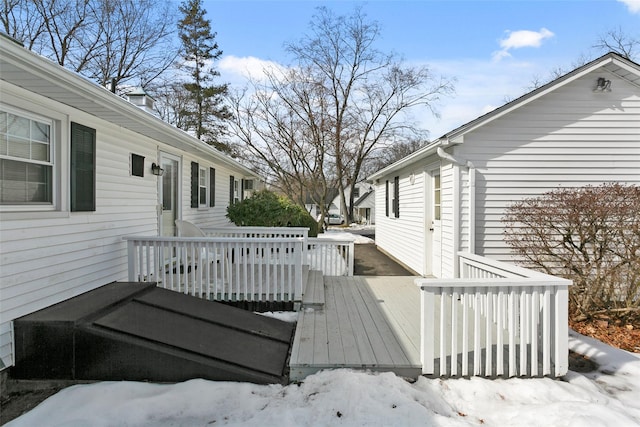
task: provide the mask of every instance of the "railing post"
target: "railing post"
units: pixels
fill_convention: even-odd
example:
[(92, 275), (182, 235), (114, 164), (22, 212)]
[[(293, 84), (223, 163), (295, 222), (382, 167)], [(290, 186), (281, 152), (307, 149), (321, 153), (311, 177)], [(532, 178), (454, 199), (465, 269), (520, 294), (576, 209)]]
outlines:
[(348, 276), (353, 276), (354, 274), (354, 243), (353, 241), (349, 243), (348, 248), (348, 257), (347, 266)]
[(555, 313), (554, 320), (555, 328), (554, 332), (555, 350), (554, 365), (555, 363), (555, 376), (558, 377), (565, 375), (568, 370), (568, 284), (566, 285), (558, 285), (556, 289), (555, 302)]
[(295, 244), (302, 250), (295, 250), (294, 253), (295, 254), (294, 261), (294, 273), (295, 281), (294, 283), (295, 289), (294, 308), (301, 306), (303, 291), (302, 274), (303, 256), (306, 256), (305, 251), (307, 244), (307, 238), (305, 237), (300, 240)]
[(128, 240), (127, 243), (128, 266), (128, 279), (131, 283), (136, 281), (135, 276), (135, 249), (134, 240)]
[(432, 287), (428, 287), (424, 280), (416, 279), (415, 283), (421, 288), (421, 322), (420, 349), (420, 359), (422, 367), (422, 373), (428, 375), (434, 374), (435, 368), (434, 364), (435, 340), (435, 327), (434, 323), (435, 313), (435, 294)]

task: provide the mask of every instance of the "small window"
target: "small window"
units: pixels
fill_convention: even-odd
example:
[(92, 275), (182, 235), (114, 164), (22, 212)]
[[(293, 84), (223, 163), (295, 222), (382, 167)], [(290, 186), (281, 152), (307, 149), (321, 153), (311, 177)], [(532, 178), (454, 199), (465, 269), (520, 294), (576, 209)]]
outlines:
[(70, 184), (71, 196), (71, 211), (96, 211), (95, 195), (96, 193), (95, 187), (96, 175), (95, 167), (96, 157), (96, 130), (76, 123), (71, 123), (71, 171), (70, 176), (71, 180)]
[(203, 167), (195, 162), (191, 162), (191, 207), (196, 208), (215, 207), (215, 169)]
[(26, 116), (5, 111), (0, 111), (0, 205), (53, 205), (53, 172), (52, 133), (53, 121)]
[(355, 187), (353, 191), (354, 197), (355, 198), (359, 198), (360, 196), (360, 188), (356, 187), (356, 189)]
[(140, 155), (134, 154), (132, 152), (131, 157), (131, 175), (133, 176), (144, 177), (144, 161), (145, 157)]
[(441, 185), (440, 174), (438, 174), (433, 176), (433, 192), (434, 220), (441, 220)]
[(392, 213), (393, 212), (395, 218), (399, 218), (399, 176), (395, 176), (397, 177), (394, 177), (393, 188)]
[(235, 203), (239, 202), (240, 198), (239, 197), (239, 182), (238, 180), (234, 180), (234, 203)]
[(203, 167), (199, 167), (199, 207), (208, 207), (208, 202), (207, 198), (208, 194), (208, 179), (207, 168)]
[(239, 202), (239, 183), (232, 174), (229, 178), (229, 204), (233, 204)]

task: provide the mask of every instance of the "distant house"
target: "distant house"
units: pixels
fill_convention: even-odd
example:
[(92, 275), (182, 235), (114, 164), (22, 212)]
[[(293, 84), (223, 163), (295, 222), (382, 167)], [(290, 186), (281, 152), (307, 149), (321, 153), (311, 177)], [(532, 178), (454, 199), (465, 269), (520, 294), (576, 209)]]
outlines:
[(457, 252), (463, 251), (503, 261), (513, 260), (510, 251), (503, 239), (503, 225), (501, 221), (507, 207), (517, 200), (538, 195), (560, 187), (577, 187), (612, 182), (640, 185), (640, 65), (611, 52), (497, 109), (447, 133), (421, 149), (368, 177), (376, 189), (376, 244), (383, 250), (419, 274), (447, 278), (458, 277)]
[[(375, 224), (375, 208), (374, 187), (365, 181), (357, 182), (354, 188), (354, 196), (353, 221), (357, 223), (366, 224)], [(346, 212), (341, 212), (340, 194), (336, 194), (329, 205), (328, 212), (330, 213), (341, 214), (346, 218)], [(345, 193), (346, 202), (348, 205), (351, 192), (350, 188), (346, 188)]]
[(354, 220), (359, 223), (369, 225), (375, 224), (375, 194), (374, 187), (369, 184), (365, 185), (361, 185), (357, 188), (359, 189), (358, 196), (354, 201)]
[[(7, 39), (0, 40), (0, 271), (0, 369), (14, 364), (12, 320), (113, 281), (127, 280), (127, 246), (122, 237), (130, 234), (174, 236), (176, 219), (186, 219), (202, 226), (227, 225), (226, 207), (263, 185), (261, 178), (234, 160), (186, 133), (164, 122), (135, 105)], [(140, 107), (148, 107), (149, 99), (143, 99)]]

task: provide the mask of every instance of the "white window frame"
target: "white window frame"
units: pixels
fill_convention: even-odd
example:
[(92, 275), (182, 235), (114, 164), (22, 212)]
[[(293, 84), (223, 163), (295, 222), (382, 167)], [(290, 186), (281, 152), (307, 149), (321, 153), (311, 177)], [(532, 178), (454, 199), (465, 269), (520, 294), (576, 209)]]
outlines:
[(43, 123), (49, 125), (49, 161), (41, 161), (11, 156), (0, 153), (0, 158), (15, 161), (34, 164), (43, 165), (51, 167), (51, 187), (50, 192), (51, 202), (30, 202), (15, 204), (0, 204), (0, 212), (7, 212), (32, 211), (53, 211), (57, 209), (58, 201), (58, 193), (59, 167), (56, 150), (58, 134), (59, 134), (58, 125), (56, 119), (4, 104), (0, 103), (0, 111), (15, 115), (26, 119)]
[[(209, 185), (209, 168), (199, 164), (198, 183), (198, 203), (199, 209), (209, 209), (209, 197), (210, 192)], [(202, 197), (203, 191), (205, 195), (204, 198)]]
[(240, 200), (239, 188), (240, 186), (239, 181), (240, 180), (236, 179), (234, 181), (234, 203), (238, 203)]

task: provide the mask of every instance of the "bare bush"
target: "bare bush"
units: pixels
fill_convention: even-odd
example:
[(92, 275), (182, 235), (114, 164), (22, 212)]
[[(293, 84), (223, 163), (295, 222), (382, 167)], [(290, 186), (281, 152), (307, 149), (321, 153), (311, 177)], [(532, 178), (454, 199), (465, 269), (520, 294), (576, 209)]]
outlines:
[(609, 183), (595, 187), (591, 186), (575, 189), (559, 189), (535, 198), (525, 199), (509, 207), (503, 221), (506, 227), (505, 240), (525, 267), (574, 280), (574, 284), (570, 289), (570, 314), (573, 320), (591, 319), (595, 317), (604, 317), (635, 321), (640, 320), (640, 187)]

